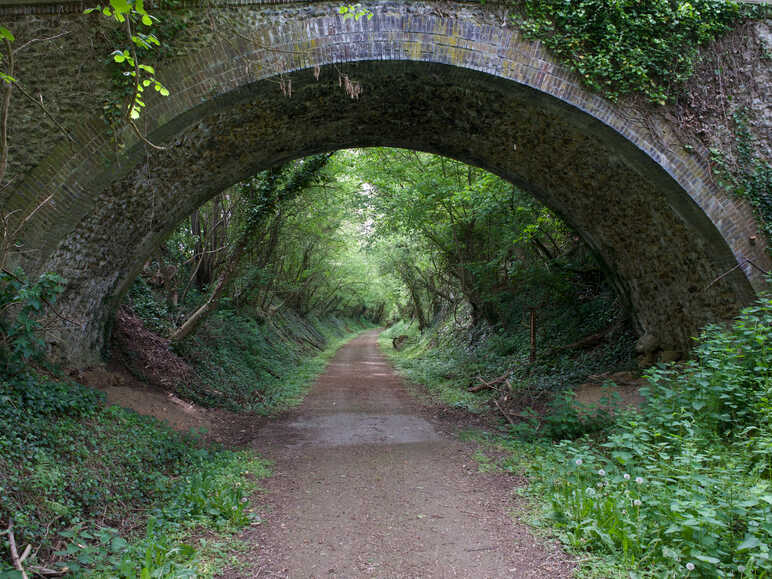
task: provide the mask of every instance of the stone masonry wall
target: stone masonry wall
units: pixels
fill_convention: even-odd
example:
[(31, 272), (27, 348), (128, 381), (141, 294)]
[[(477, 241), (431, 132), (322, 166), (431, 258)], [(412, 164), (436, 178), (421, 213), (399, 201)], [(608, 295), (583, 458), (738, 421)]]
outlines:
[[(173, 39), (180, 55), (161, 63), (159, 74), (172, 91), (171, 97), (152, 103), (142, 119), (150, 138), (169, 147), (161, 153), (147, 151), (127, 134), (118, 135), (120, 150), (105, 132), (101, 111), (111, 94), (112, 78), (106, 62), (112, 39), (96, 18), (73, 13), (6, 16), (4, 24), (16, 30), (19, 46), (38, 38), (18, 53), (18, 77), (41, 93), (48, 108), (71, 135), (67, 138), (41, 118), (35, 106), (15, 97), (10, 162), (16, 182), (5, 194), (3, 206), (24, 215), (51, 191), (55, 198), (31, 218), (24, 235), (26, 265), (32, 272), (53, 269), (69, 279), (60, 307), (83, 325), (63, 329), (51, 339), (71, 361), (95, 361), (112, 311), (145, 259), (172, 228), (201, 203), (229, 185), (277, 162), (316, 152), (352, 146), (384, 145), (408, 147), (449, 155), (496, 172), (528, 190), (562, 215), (601, 256), (622, 294), (632, 303), (644, 350), (683, 349), (700, 324), (731, 315), (754, 295), (751, 286), (764, 283), (743, 267), (709, 285), (745, 257), (769, 265), (767, 252), (750, 242), (758, 229), (748, 206), (727, 196), (711, 179), (706, 150), (677, 147), (678, 132), (666, 115), (630, 105), (614, 105), (587, 91), (538, 44), (526, 41), (494, 12), (470, 4), (378, 1), (365, 4), (375, 15), (372, 20), (341, 21), (335, 3), (253, 4), (186, 13), (187, 27)], [(338, 85), (342, 74), (359, 81), (365, 90), (359, 100), (351, 100)], [(292, 97), (283, 96), (292, 82)]]

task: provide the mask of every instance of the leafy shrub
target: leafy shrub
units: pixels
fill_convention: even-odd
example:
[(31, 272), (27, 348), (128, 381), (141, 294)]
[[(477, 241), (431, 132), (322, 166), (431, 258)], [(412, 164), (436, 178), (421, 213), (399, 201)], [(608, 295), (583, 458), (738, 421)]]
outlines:
[[(258, 477), (266, 475), (265, 465), (250, 455), (200, 447), (197, 439), (178, 434), (155, 420), (117, 407), (103, 408), (103, 394), (74, 383), (58, 381), (27, 373), (22, 377), (0, 381), (0, 520), (13, 520), (17, 542), (36, 545), (39, 561), (53, 556), (73, 573), (84, 574), (107, 569), (125, 569), (114, 573), (121, 577), (141, 577), (144, 564), (152, 571), (167, 569), (195, 568), (195, 558), (179, 539), (187, 526), (197, 524), (225, 531), (245, 525), (249, 517), (247, 497), (254, 486), (254, 477), (243, 475), (246, 469)], [(135, 527), (146, 528), (144, 536), (134, 537), (132, 544), (119, 535), (119, 528)], [(61, 539), (67, 546), (54, 555), (54, 545)], [(149, 525), (146, 520), (148, 508), (151, 516)], [(7, 544), (0, 543), (7, 554)]]
[(606, 394), (600, 398), (598, 405), (584, 404), (577, 400), (574, 390), (566, 389), (556, 393), (548, 405), (543, 415), (539, 415), (529, 407), (523, 414), (524, 420), (512, 428), (512, 432), (523, 440), (532, 441), (538, 439), (557, 440), (576, 439), (585, 435), (598, 433), (607, 429), (613, 424), (613, 415), (620, 410), (619, 397), (618, 393)]
[(648, 375), (650, 386), (641, 392), (647, 397), (647, 419), (652, 425), (675, 434), (683, 435), (692, 430), (699, 430), (706, 436), (717, 436), (732, 442), (746, 435), (748, 427), (755, 427), (763, 420), (769, 418), (769, 402), (772, 392), (772, 298), (766, 296), (753, 306), (746, 309), (730, 331), (716, 325), (707, 326), (702, 333), (699, 345), (694, 349), (695, 360), (689, 362), (682, 368), (669, 367), (652, 369)]
[(19, 269), (12, 273), (5, 270), (0, 271), (0, 372), (8, 376), (23, 373), (28, 363), (41, 355), (44, 345), (40, 336), (39, 317), (54, 301), (62, 289), (62, 279), (57, 275), (50, 273), (43, 274), (37, 281), (30, 281), (23, 270)]
[(547, 520), (560, 531), (564, 540), (574, 548), (611, 554), (623, 568), (655, 577), (686, 576), (769, 577), (772, 571), (769, 546), (772, 542), (772, 491), (770, 487), (772, 438), (772, 297), (762, 297), (757, 304), (745, 310), (730, 329), (710, 325), (701, 335), (694, 360), (681, 368), (665, 367), (651, 370), (644, 409), (617, 415), (615, 426), (605, 441), (598, 444), (587, 439), (555, 445), (508, 443), (517, 454), (508, 464), (513, 470), (528, 455), (532, 494), (545, 497), (549, 505)]

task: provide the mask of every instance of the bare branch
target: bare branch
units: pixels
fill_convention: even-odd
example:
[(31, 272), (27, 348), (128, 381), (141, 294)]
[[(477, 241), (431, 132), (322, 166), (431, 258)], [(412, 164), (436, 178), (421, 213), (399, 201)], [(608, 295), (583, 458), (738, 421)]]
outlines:
[(39, 95), (39, 99), (30, 94), (18, 81), (14, 81), (13, 84), (23, 95), (37, 105), (43, 112), (57, 127), (70, 142), (74, 143), (76, 141), (63, 125), (48, 111), (43, 102), (42, 95)]
[(31, 549), (29, 544), (21, 556), (19, 556), (13, 530), (13, 522), (11, 519), (7, 528), (12, 564), (16, 570), (20, 571), (23, 579), (29, 579), (23, 567), (23, 562), (27, 557)]
[(154, 144), (145, 137), (135, 123), (134, 120), (129, 118), (127, 121), (128, 125), (132, 128), (138, 138), (145, 144), (156, 150), (166, 150), (167, 147)]
[(21, 230), (26, 223), (45, 205), (53, 198), (54, 194), (52, 193), (43, 200), (26, 216), (24, 218), (14, 230), (10, 237), (15, 237)]
[[(11, 96), (13, 85), (7, 81), (5, 84), (5, 91), (2, 102), (2, 109), (0, 109), (0, 183), (4, 178), (7, 166), (8, 149), (7, 128)], [(4, 42), (8, 55), (8, 74), (12, 79), (14, 71), (14, 60), (12, 47), (9, 40), (5, 37)]]
[(35, 38), (28, 41), (23, 44), (14, 50), (14, 53), (18, 52), (37, 42), (48, 42), (71, 34), (71, 31), (65, 31), (50, 37), (44, 38)]

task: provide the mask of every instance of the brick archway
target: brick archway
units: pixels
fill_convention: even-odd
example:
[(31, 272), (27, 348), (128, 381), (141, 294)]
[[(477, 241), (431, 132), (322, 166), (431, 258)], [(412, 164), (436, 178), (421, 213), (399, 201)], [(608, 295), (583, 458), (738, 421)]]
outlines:
[[(733, 203), (712, 183), (705, 163), (669, 142), (667, 127), (651, 127), (652, 121), (588, 92), (538, 45), (525, 40), (479, 8), (459, 4), (451, 17), (438, 11), (436, 2), (371, 2), (374, 18), (342, 21), (331, 4), (311, 2), (280, 7), (252, 6), (238, 13), (229, 42), (210, 45), (164, 69), (164, 79), (173, 96), (151, 103), (143, 119), (152, 140), (166, 144), (167, 151), (149, 153), (127, 135), (128, 148), (114, 158), (100, 120), (82, 125), (75, 147), (68, 145), (41, 162), (15, 190), (7, 205), (23, 212), (36, 204), (44, 191), (56, 192), (56, 204), (43, 207), (24, 229), (28, 269), (59, 271), (69, 282), (59, 305), (68, 317), (82, 321), (82, 328), (66, 328), (54, 340), (70, 360), (83, 364), (97, 359), (112, 310), (149, 254), (176, 224), (204, 201), (234, 183), (276, 163), (317, 152), (356, 146), (398, 146), (444, 154), (485, 168), (528, 190), (566, 219), (599, 255), (620, 291), (632, 304), (638, 329), (652, 348), (683, 349), (700, 324), (731, 315), (753, 296), (754, 273), (740, 269), (707, 287), (746, 256), (766, 264), (764, 250), (747, 242), (755, 227), (747, 207)], [(342, 74), (358, 81), (364, 88), (359, 100), (351, 100), (338, 85)]]

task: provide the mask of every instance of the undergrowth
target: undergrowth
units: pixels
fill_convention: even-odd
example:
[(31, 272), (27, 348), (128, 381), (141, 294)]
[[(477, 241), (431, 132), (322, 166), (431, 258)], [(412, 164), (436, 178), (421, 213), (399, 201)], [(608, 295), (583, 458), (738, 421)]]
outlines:
[(370, 326), (365, 321), (330, 317), (321, 320), (313, 317), (302, 318), (287, 310), (262, 323), (246, 315), (230, 309), (220, 309), (188, 339), (178, 346), (179, 353), (193, 365), (200, 380), (191, 383), (181, 389), (180, 394), (199, 404), (224, 408), (235, 411), (248, 411), (267, 414), (291, 407), (301, 401), (311, 383), (338, 349), (355, 334)]
[[(466, 388), (479, 384), (479, 378), (490, 380), (505, 374), (514, 392), (546, 392), (551, 397), (568, 386), (584, 382), (589, 374), (629, 367), (632, 363), (633, 335), (622, 328), (599, 346), (592, 349), (558, 349), (586, 336), (600, 331), (614, 324), (621, 314), (611, 294), (602, 293), (592, 299), (572, 303), (570, 308), (554, 294), (555, 301), (539, 309), (537, 319), (536, 362), (530, 362), (530, 333), (527, 316), (522, 322), (494, 328), (482, 325), (476, 328), (460, 327), (453, 316), (438, 321), (421, 335), (416, 324), (400, 321), (380, 335), (381, 347), (408, 380), (426, 386), (431, 393), (447, 404), (478, 412), (485, 406), (493, 395), (499, 396), (499, 392), (492, 389), (470, 394)], [(401, 334), (408, 337), (398, 353), (392, 348), (391, 340)], [(524, 304), (513, 304), (512, 309), (526, 311)], [(539, 294), (537, 302), (546, 296)]]
[[(146, 577), (201, 576), (211, 563), (200, 556), (202, 545), (189, 539), (204, 528), (225, 536), (249, 523), (254, 516), (248, 499), (258, 479), (268, 474), (266, 463), (248, 452), (236, 452), (204, 447), (194, 436), (178, 434), (158, 421), (115, 406), (103, 408), (103, 394), (75, 383), (28, 373), (0, 381), (0, 519), (8, 526), (12, 520), (14, 536), (21, 552), (26, 544), (34, 548), (24, 567), (33, 572), (49, 569), (74, 576)], [(0, 577), (21, 577), (5, 563), (0, 563)], [(5, 558), (9, 552), (8, 532), (0, 540)]]
[[(648, 371), (648, 387), (642, 390), (647, 403), (638, 411), (619, 412), (605, 435), (572, 440), (527, 442), (513, 438), (497, 438), (497, 443), (511, 453), (500, 465), (508, 471), (527, 474), (530, 485), (523, 491), (544, 507), (540, 523), (554, 530), (569, 547), (611, 561), (615, 575), (637, 577), (730, 577), (759, 578), (772, 576), (772, 482), (772, 299), (768, 296), (743, 311), (731, 328), (708, 326), (701, 335), (692, 361), (679, 366), (654, 367)], [(600, 560), (592, 557), (589, 566)]]
[[(0, 307), (16, 306), (18, 315), (0, 318), (0, 526), (0, 577), (18, 579), (24, 575), (12, 565), (11, 540), (17, 545), (22, 567), (30, 574), (132, 578), (212, 576), (229, 549), (229, 535), (256, 519), (249, 498), (259, 479), (268, 475), (267, 463), (250, 452), (235, 452), (203, 445), (195, 435), (181, 435), (158, 421), (115, 406), (104, 408), (104, 394), (35, 367), (46, 368), (39, 314), (54, 303), (61, 288), (60, 279), (48, 274), (33, 281), (20, 272), (0, 275)], [(209, 539), (192, 539), (206, 533)]]
[[(249, 500), (259, 479), (269, 475), (268, 464), (248, 451), (235, 452), (205, 445), (195, 434), (179, 434), (157, 420), (117, 407), (105, 408), (103, 393), (53, 375), (30, 370), (30, 362), (39, 359), (42, 345), (36, 313), (54, 301), (60, 288), (57, 278), (46, 276), (33, 283), (20, 276), (0, 279), (3, 303), (19, 303), (21, 315), (3, 321), (0, 345), (0, 505), (0, 578), (22, 577), (10, 564), (10, 540), (13, 536), (21, 554), (31, 547), (23, 565), (30, 573), (101, 577), (186, 577), (213, 576), (234, 547), (233, 532), (260, 520)], [(287, 311), (262, 324), (226, 308), (216, 313), (182, 346), (202, 379), (191, 384), (188, 395), (196, 401), (243, 410), (271, 412), (297, 402), (331, 355), (355, 331), (364, 329), (364, 321), (301, 319)], [(133, 294), (139, 310), (156, 330), (168, 325), (167, 311), (141, 283)]]

